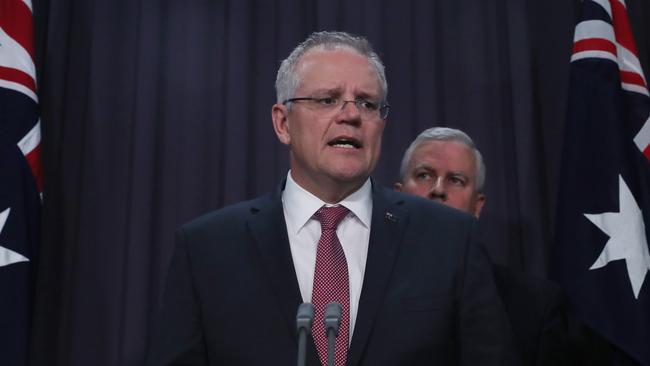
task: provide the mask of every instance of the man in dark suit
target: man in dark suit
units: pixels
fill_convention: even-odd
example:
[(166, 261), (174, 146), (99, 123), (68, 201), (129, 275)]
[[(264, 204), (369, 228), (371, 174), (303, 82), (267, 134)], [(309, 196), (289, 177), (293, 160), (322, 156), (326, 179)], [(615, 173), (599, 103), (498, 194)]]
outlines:
[[(469, 136), (460, 130), (440, 127), (424, 130), (412, 143), (405, 153), (400, 170), (400, 181), (394, 185), (396, 190), (424, 197), (472, 214), (478, 218), (486, 199), (483, 190), (485, 179), (485, 165), (481, 154)], [(494, 264), (493, 267), (497, 288), (512, 327), (518, 353), (525, 365), (547, 365), (552, 366), (565, 364), (567, 355), (566, 342), (566, 321), (562, 307), (562, 295), (559, 287), (551, 282), (522, 273), (515, 272), (504, 266)]]
[(302, 302), (314, 302), (316, 315), (307, 351), (309, 365), (325, 365), (327, 360), (322, 322), (324, 303), (334, 300), (342, 304), (342, 317), (335, 349), (336, 365), (501, 365), (506, 358), (505, 315), (495, 288), (489, 262), (475, 238), (475, 220), (469, 215), (413, 197), (382, 188), (369, 178), (379, 157), (382, 134), (388, 111), (387, 85), (382, 62), (365, 39), (338, 32), (313, 33), (282, 62), (276, 79), (277, 103), (272, 108), (273, 127), (279, 140), (289, 147), (291, 169), (281, 187), (272, 194), (210, 213), (183, 226), (178, 233), (161, 312), (148, 361), (149, 365), (283, 365), (296, 364), (297, 341), (295, 319), (296, 310)]

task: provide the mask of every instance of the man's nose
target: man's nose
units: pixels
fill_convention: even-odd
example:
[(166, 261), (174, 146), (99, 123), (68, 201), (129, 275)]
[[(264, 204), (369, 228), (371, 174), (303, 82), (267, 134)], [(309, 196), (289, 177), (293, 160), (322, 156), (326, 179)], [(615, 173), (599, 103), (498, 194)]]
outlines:
[(360, 112), (359, 108), (354, 100), (344, 100), (340, 110), (339, 111), (339, 119), (342, 121), (346, 121), (351, 122), (349, 121), (357, 122), (361, 120)]
[(433, 180), (429, 193), (429, 197), (432, 199), (437, 199), (442, 201), (446, 201), (447, 197), (446, 190), (444, 186), (443, 179), (443, 177), (438, 177)]

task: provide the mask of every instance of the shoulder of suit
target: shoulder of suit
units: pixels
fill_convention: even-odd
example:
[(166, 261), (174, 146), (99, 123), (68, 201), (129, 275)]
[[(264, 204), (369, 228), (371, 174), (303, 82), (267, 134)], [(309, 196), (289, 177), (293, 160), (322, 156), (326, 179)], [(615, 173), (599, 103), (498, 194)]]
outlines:
[(476, 220), (473, 216), (461, 211), (436, 202), (429, 199), (384, 188), (384, 192), (379, 192), (384, 195), (387, 199), (409, 213), (424, 215), (431, 215), (437, 218), (446, 218), (447, 220), (458, 221), (472, 221)]
[(270, 193), (250, 200), (239, 202), (204, 214), (188, 222), (181, 226), (182, 229), (187, 230), (217, 223), (233, 223), (244, 220), (264, 207), (266, 207), (274, 203), (281, 204), (281, 198), (275, 193)]

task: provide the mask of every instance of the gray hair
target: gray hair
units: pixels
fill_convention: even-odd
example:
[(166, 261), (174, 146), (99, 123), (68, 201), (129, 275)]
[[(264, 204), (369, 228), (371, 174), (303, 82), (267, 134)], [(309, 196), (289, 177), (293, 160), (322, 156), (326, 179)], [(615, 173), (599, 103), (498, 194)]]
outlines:
[(404, 180), (409, 163), (415, 150), (423, 143), (427, 141), (454, 141), (465, 145), (473, 151), (475, 157), (476, 169), (476, 186), (477, 192), (482, 193), (484, 187), (486, 172), (486, 168), (481, 154), (472, 140), (467, 134), (460, 130), (451, 128), (441, 127), (434, 127), (426, 130), (419, 134), (406, 151), (402, 160), (400, 170), (400, 181)]
[(375, 52), (366, 38), (349, 34), (344, 32), (335, 32), (323, 31), (312, 33), (307, 39), (297, 46), (285, 60), (283, 60), (278, 70), (275, 85), (276, 89), (277, 103), (281, 103), (284, 101), (293, 97), (300, 81), (296, 72), (296, 66), (302, 56), (312, 49), (332, 50), (345, 49), (355, 51), (361, 55), (367, 57), (376, 70), (380, 84), (382, 101), (386, 101), (388, 89), (383, 63), (380, 58)]

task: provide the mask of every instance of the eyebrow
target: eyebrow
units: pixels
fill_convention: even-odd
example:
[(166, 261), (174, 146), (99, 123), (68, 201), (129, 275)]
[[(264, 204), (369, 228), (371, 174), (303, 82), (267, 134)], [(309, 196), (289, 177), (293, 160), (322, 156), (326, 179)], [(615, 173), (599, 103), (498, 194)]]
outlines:
[(418, 171), (416, 170), (423, 169), (432, 171), (436, 170), (434, 168), (427, 164), (422, 164), (415, 166), (413, 169), (413, 171)]
[[(413, 170), (414, 172), (418, 170), (423, 169), (430, 171), (437, 171), (436, 169), (427, 164), (422, 164), (415, 166)], [(468, 175), (458, 171), (452, 171), (447, 174), (448, 175), (455, 176), (459, 176), (464, 178), (468, 180), (471, 180)]]
[(379, 96), (374, 94), (363, 91), (356, 95), (356, 98), (367, 99), (378, 100), (379, 98)]
[(449, 173), (449, 175), (454, 176), (461, 177), (465, 179), (466, 181), (470, 182), (472, 181), (469, 176), (460, 172), (453, 172), (453, 171)]

